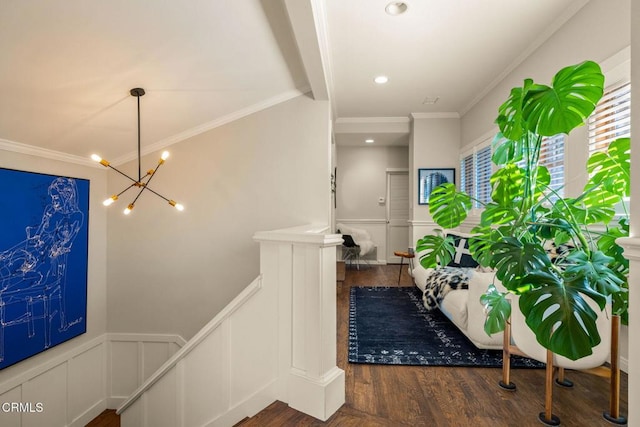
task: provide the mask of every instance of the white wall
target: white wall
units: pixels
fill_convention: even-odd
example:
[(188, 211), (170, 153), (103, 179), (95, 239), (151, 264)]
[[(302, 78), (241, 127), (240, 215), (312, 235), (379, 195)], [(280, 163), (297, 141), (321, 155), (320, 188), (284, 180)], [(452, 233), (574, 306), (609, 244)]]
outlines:
[(386, 169), (408, 168), (408, 147), (374, 146), (355, 147), (351, 146), (337, 146), (337, 201), (336, 218), (341, 219), (386, 219), (386, 205), (378, 203), (379, 197), (386, 197)]
[[(152, 187), (163, 194), (184, 204), (186, 208), (182, 214), (170, 208), (162, 199), (149, 194), (142, 196), (132, 214), (126, 218), (121, 212), (128, 200), (126, 196), (110, 207), (108, 249), (109, 276), (108, 313), (108, 330), (114, 332), (157, 333), (173, 333), (189, 339), (259, 274), (259, 246), (251, 240), (257, 230), (275, 229), (308, 223), (330, 223), (330, 162), (329, 103), (301, 96), (192, 138), (171, 147), (171, 156), (152, 182)], [(120, 176), (112, 173), (109, 177), (109, 193), (118, 192), (126, 183)], [(155, 164), (156, 156), (145, 156), (142, 168)], [(135, 171), (136, 165), (132, 163), (121, 168)]]
[(387, 263), (387, 243), (386, 203), (379, 203), (380, 196), (386, 199), (387, 169), (408, 169), (408, 146), (372, 146), (338, 146), (336, 150), (337, 164), (337, 198), (336, 221), (347, 226), (366, 230), (377, 248), (363, 257), (363, 259), (379, 263)]
[[(45, 410), (39, 414), (12, 414), (0, 413), (0, 425), (5, 426), (19, 425), (22, 416), (24, 426), (41, 425), (70, 425), (74, 420), (87, 421), (96, 416), (103, 408), (98, 407), (103, 401), (104, 379), (100, 336), (106, 333), (106, 240), (106, 213), (101, 204), (107, 181), (105, 172), (92, 166), (86, 166), (13, 152), (0, 150), (0, 167), (48, 174), (68, 176), (90, 180), (89, 244), (87, 298), (87, 332), (73, 339), (0, 371), (0, 402), (42, 402)], [(87, 411), (94, 407), (93, 414)]]
[(429, 205), (418, 205), (418, 168), (456, 168), (456, 183), (459, 183), (460, 133), (460, 119), (435, 117), (422, 118), (413, 116), (409, 149), (410, 153), (409, 179), (411, 204), (410, 209), (411, 226), (410, 237), (413, 244), (420, 238), (427, 234), (431, 234), (435, 225), (429, 212)]
[(498, 108), (507, 98), (512, 87), (521, 85), (525, 78), (532, 78), (537, 82), (548, 84), (556, 71), (565, 66), (586, 60), (603, 61), (629, 45), (630, 41), (630, 29), (627, 18), (630, 8), (630, 0), (591, 0), (568, 22), (512, 72), (479, 102), (462, 117), (462, 143), (463, 147), (485, 134), (493, 128)]

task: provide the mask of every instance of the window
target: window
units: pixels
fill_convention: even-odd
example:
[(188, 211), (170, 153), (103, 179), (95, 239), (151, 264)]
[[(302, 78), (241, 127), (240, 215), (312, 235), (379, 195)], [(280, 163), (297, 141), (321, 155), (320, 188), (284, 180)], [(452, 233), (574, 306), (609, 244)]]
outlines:
[(491, 201), (491, 192), (490, 177), (492, 172), (491, 159), (491, 145), (476, 150), (472, 153), (462, 158), (460, 163), (461, 173), (461, 190), (476, 199), (473, 203), (474, 208), (478, 208), (482, 206), (480, 202), (485, 203)]
[(627, 81), (623, 83), (614, 85), (606, 89), (603, 96), (589, 119), (589, 155), (595, 152), (606, 150), (609, 144), (616, 139), (624, 137), (630, 137), (630, 131), (631, 83)]
[(564, 195), (563, 189), (565, 180), (564, 155), (564, 145), (565, 137), (563, 133), (555, 136), (544, 138), (541, 146), (539, 160), (539, 164), (546, 166), (551, 176), (550, 186), (558, 195), (551, 194), (549, 198), (551, 202), (553, 202)]
[[(491, 199), (491, 188), (490, 179), (492, 172), (492, 163), (491, 158), (492, 154), (490, 145), (479, 150), (476, 154), (476, 198), (483, 203), (488, 203)], [(479, 207), (479, 205), (475, 207)]]
[(469, 195), (473, 196), (475, 194), (474, 187), (475, 183), (474, 174), (474, 154), (470, 154), (462, 159), (460, 164), (461, 172), (461, 191), (463, 191)]

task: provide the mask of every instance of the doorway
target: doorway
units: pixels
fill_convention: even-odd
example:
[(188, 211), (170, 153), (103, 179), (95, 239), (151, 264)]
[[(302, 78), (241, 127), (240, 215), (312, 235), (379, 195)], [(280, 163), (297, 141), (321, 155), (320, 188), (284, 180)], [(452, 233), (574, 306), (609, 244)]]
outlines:
[(400, 264), (401, 258), (394, 255), (394, 251), (407, 251), (409, 244), (409, 205), (410, 201), (409, 192), (409, 179), (407, 170), (402, 170), (398, 171), (387, 171), (386, 236), (387, 247), (386, 260), (387, 264)]

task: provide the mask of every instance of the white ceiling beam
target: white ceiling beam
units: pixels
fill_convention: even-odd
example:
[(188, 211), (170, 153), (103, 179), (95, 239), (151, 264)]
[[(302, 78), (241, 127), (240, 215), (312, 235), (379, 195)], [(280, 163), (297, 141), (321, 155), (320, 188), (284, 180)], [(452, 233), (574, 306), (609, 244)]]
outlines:
[(315, 100), (330, 100), (331, 86), (330, 72), (326, 26), (326, 17), (322, 1), (312, 0), (285, 0), (285, 4), (295, 39), (302, 61), (313, 95)]

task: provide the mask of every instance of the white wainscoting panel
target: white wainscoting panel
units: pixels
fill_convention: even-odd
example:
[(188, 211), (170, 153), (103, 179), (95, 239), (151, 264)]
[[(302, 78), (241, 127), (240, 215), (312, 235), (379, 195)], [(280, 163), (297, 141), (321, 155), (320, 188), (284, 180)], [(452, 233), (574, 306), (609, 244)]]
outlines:
[[(30, 427), (41, 426), (45, 427), (84, 426), (106, 408), (105, 345), (105, 334), (80, 345), (63, 354), (49, 360), (0, 384), (0, 403), (20, 403), (28, 405), (27, 410), (19, 413), (0, 411), (0, 427)], [(42, 411), (40, 412), (37, 405), (41, 405)]]
[[(277, 399), (321, 420), (327, 420), (344, 402), (344, 372), (336, 366), (336, 246), (342, 242), (339, 235), (325, 234), (327, 226), (311, 226), (257, 233), (253, 239), (260, 242), (261, 275), (249, 285), (177, 352), (135, 390), (118, 408), (122, 427), (190, 426), (229, 427), (247, 416), (252, 416)], [(126, 344), (113, 341), (111, 345), (111, 357), (132, 360), (135, 350)], [(139, 367), (137, 372), (128, 372), (133, 376), (142, 372)]]
[[(176, 396), (175, 392), (177, 383), (176, 378), (176, 371), (174, 368), (156, 382), (156, 387), (152, 388), (148, 391), (145, 402), (147, 409), (145, 412), (147, 418), (145, 425), (151, 427), (175, 427), (179, 425), (177, 412), (178, 406), (176, 403)], [(154, 408), (149, 411), (148, 408)]]
[(69, 361), (68, 366), (68, 373), (69, 383), (75, 385), (69, 388), (69, 409), (73, 420), (77, 419), (90, 409), (103, 407), (106, 388), (106, 363), (105, 344), (94, 347), (76, 356)]
[(413, 245), (415, 248), (415, 244), (419, 238), (420, 239), (426, 235), (430, 235), (435, 234), (435, 229), (442, 228), (434, 222), (430, 221), (426, 221), (410, 220), (410, 235), (412, 239)]
[(184, 345), (185, 340), (177, 335), (149, 334), (127, 334), (109, 333), (108, 338), (108, 375), (107, 394), (109, 398), (107, 404), (109, 408), (116, 408), (128, 397), (180, 348)]
[[(231, 426), (246, 416), (254, 414), (276, 399), (275, 381), (277, 373), (275, 369), (277, 340), (270, 339), (277, 324), (277, 289), (263, 289), (261, 276), (253, 282), (185, 345), (128, 396), (118, 409), (123, 427), (189, 426)], [(262, 348), (261, 343), (274, 349)], [(234, 328), (236, 323), (241, 329)], [(230, 333), (233, 328), (233, 340)]]
[[(185, 341), (180, 337), (173, 335), (135, 334), (103, 334), (35, 367), (12, 378), (0, 383), (0, 403), (15, 403), (30, 404), (31, 412), (27, 406), (27, 412), (6, 411), (0, 410), (0, 427), (83, 427), (107, 408), (113, 408), (136, 389), (139, 385), (183, 345)], [(36, 404), (42, 404), (42, 412), (38, 412)]]
[(67, 424), (67, 394), (59, 392), (62, 390), (68, 391), (67, 375), (68, 365), (65, 363), (59, 365), (28, 381), (22, 387), (22, 402), (42, 402), (44, 409), (41, 413), (35, 413), (23, 414), (22, 427), (50, 426), (62, 426)]
[(228, 353), (220, 351), (228, 337), (227, 324), (212, 332), (208, 339), (204, 341), (190, 353), (188, 363), (183, 360), (178, 364), (183, 373), (183, 398), (179, 405), (184, 406), (184, 424), (176, 425), (195, 426), (203, 426), (215, 416), (224, 412), (227, 407), (225, 403), (226, 399), (215, 398), (214, 396), (225, 396), (229, 393), (225, 389), (229, 380), (229, 367)]
[[(20, 426), (21, 422), (21, 414), (17, 412), (5, 411), (0, 411), (0, 425), (3, 426), (13, 427), (14, 426)], [(3, 404), (10, 404), (14, 402), (22, 402), (22, 386), (19, 386), (0, 394), (0, 402)]]
[(117, 397), (123, 398), (129, 395), (137, 388), (139, 380), (138, 375), (138, 344), (135, 342), (120, 342), (116, 341), (109, 344), (110, 350), (109, 358), (110, 378), (111, 379), (108, 394), (113, 398)]

